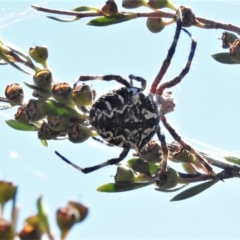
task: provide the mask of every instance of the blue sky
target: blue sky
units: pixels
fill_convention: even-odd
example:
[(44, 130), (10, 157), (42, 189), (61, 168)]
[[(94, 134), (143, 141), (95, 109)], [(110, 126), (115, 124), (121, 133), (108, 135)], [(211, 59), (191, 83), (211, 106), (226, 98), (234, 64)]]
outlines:
[[(91, 166), (117, 156), (122, 150), (116, 147), (108, 148), (91, 140), (81, 144), (74, 144), (67, 141), (51, 141), (47, 148), (40, 144), (36, 134), (16, 131), (8, 127), (4, 121), (12, 116), (16, 110), (0, 111), (1, 146), (0, 169), (0, 178), (19, 184), (18, 203), (20, 207), (20, 212), (18, 229), (22, 228), (22, 220), (36, 212), (35, 200), (42, 193), (49, 209), (52, 228), (55, 236), (59, 236), (53, 216), (57, 207), (64, 206), (69, 199), (75, 199), (90, 207), (90, 214), (84, 222), (73, 229), (68, 239), (214, 239), (238, 239), (240, 232), (239, 228), (240, 214), (239, 206), (240, 190), (239, 179), (232, 179), (217, 184), (204, 193), (182, 202), (168, 202), (177, 193), (162, 193), (155, 191), (153, 186), (125, 193), (108, 194), (96, 192), (96, 188), (105, 183), (114, 181), (113, 176), (116, 170), (115, 166), (108, 167), (87, 175), (84, 175), (62, 162), (53, 152), (57, 150), (82, 167)], [(65, 81), (71, 84), (81, 75), (118, 74), (126, 78), (130, 74), (140, 75), (149, 81), (149, 86), (165, 57), (173, 37), (175, 25), (171, 25), (158, 34), (149, 33), (143, 18), (108, 27), (98, 28), (85, 25), (91, 19), (85, 19), (72, 23), (59, 23), (46, 18), (47, 14), (38, 12), (30, 8), (31, 3), (52, 8), (69, 10), (75, 7), (86, 5), (102, 7), (106, 1), (1, 1), (0, 10), (0, 37), (26, 51), (35, 44), (40, 45), (46, 44), (49, 49), (49, 66), (58, 81)], [(172, 89), (176, 104), (175, 111), (168, 116), (169, 121), (183, 137), (183, 140), (188, 141), (196, 148), (217, 154), (238, 154), (240, 150), (239, 109), (240, 96), (239, 91), (239, 80), (240, 70), (239, 65), (225, 65), (217, 63), (211, 58), (212, 54), (225, 51), (221, 46), (220, 38), (224, 30), (207, 30), (193, 27), (188, 30), (193, 34), (198, 43), (191, 70), (181, 84)], [(191, 6), (196, 15), (219, 21), (239, 25), (240, 1), (173, 1), (177, 5)], [(191, 42), (186, 34), (181, 34), (177, 50), (170, 67), (164, 79), (170, 79), (179, 74), (186, 62)], [(31, 77), (8, 66), (2, 66), (0, 72), (0, 96), (4, 96), (5, 86), (11, 83), (31, 82)], [(117, 86), (116, 83), (92, 82), (99, 96), (106, 90)], [(24, 87), (26, 96), (31, 99), (31, 91)], [(166, 133), (168, 142), (172, 141), (171, 137)], [(149, 11), (140, 7), (137, 11)], [(120, 9), (121, 1), (117, 1)]]

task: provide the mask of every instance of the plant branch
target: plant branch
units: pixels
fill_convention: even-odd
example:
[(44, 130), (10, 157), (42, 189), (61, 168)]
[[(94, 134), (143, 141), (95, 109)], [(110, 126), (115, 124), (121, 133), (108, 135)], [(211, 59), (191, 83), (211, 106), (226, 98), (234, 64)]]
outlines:
[[(220, 29), (233, 32), (240, 34), (240, 27), (231, 24), (214, 21), (210, 19), (208, 19), (201, 17), (196, 17), (196, 20), (199, 22), (204, 24), (202, 25), (197, 24), (193, 26), (204, 28), (207, 29)], [(87, 17), (96, 17), (103, 16), (105, 15), (101, 12), (84, 12), (69, 11), (53, 9), (41, 7), (33, 5), (31, 5), (31, 7), (38, 11), (50, 13), (54, 14), (58, 14), (70, 16), (74, 16), (78, 19), (84, 18)], [(162, 11), (155, 11), (157, 12), (143, 13), (134, 13), (139, 17), (153, 17), (170, 18), (174, 18), (175, 14)], [(131, 12), (122, 12), (122, 14), (134, 14)]]

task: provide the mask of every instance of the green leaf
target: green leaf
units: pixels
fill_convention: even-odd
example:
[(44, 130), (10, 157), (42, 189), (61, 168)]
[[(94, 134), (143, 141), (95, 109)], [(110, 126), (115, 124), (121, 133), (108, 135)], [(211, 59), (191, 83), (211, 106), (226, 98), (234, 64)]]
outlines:
[(101, 10), (95, 7), (85, 6), (79, 6), (81, 7), (77, 7), (71, 10), (74, 11), (81, 12), (88, 11), (101, 12)]
[(230, 162), (235, 164), (240, 165), (240, 158), (235, 157), (231, 156), (224, 156), (224, 159)]
[(46, 147), (48, 147), (48, 143), (47, 140), (41, 140), (43, 139), (40, 140), (42, 144)]
[(112, 16), (106, 16), (95, 18), (86, 24), (88, 25), (101, 27), (102, 26), (108, 26), (114, 24), (116, 24), (127, 21), (137, 18), (137, 15), (134, 13), (130, 13), (132, 14), (124, 14)]
[(141, 183), (108, 183), (101, 186), (97, 188), (97, 191), (102, 192), (112, 193), (115, 192), (121, 192), (134, 190), (140, 188), (153, 184), (152, 182), (143, 182)]
[(188, 189), (180, 193), (171, 199), (170, 201), (177, 201), (186, 199), (194, 196), (204, 191), (212, 186), (220, 180), (218, 179), (213, 179), (215, 180), (208, 181), (195, 186)]
[(37, 205), (38, 213), (40, 224), (40, 225), (42, 232), (47, 233), (49, 238), (52, 239), (53, 239), (52, 236), (50, 229), (50, 227), (47, 214), (43, 203), (43, 199), (41, 195), (37, 200)]
[(30, 75), (33, 74), (29, 72), (18, 66), (18, 65), (11, 61), (0, 51), (0, 58), (2, 58), (5, 62), (9, 64), (13, 67), (20, 71)]
[(30, 123), (26, 123), (20, 122), (16, 120), (12, 119), (7, 120), (4, 122), (8, 123), (6, 124), (16, 130), (29, 131), (38, 131), (38, 129), (36, 125)]
[(230, 53), (224, 52), (215, 54), (212, 55), (213, 59), (214, 59), (218, 62), (225, 64), (240, 64), (240, 62), (236, 62), (230, 59), (229, 54)]
[(174, 192), (179, 190), (187, 186), (189, 184), (185, 184), (183, 185), (179, 185), (181, 186), (170, 189), (164, 189), (159, 187), (154, 189), (157, 191), (164, 192)]
[(73, 22), (79, 20), (81, 19), (77, 17), (76, 17), (72, 19), (63, 19), (51, 16), (47, 16), (48, 18), (56, 21), (65, 22)]
[(77, 118), (81, 119), (86, 120), (88, 116), (69, 107), (62, 103), (57, 102), (54, 100), (51, 99), (44, 102), (39, 103), (39, 107), (40, 111), (48, 116), (55, 116), (73, 118)]
[(151, 175), (155, 174), (157, 170), (160, 167), (157, 164), (153, 163), (149, 163), (145, 161), (140, 158), (133, 158), (127, 161), (128, 166), (132, 168), (135, 171), (142, 173), (150, 174)]
[(35, 85), (29, 83), (25, 81), (22, 82), (31, 89), (35, 90), (38, 94), (42, 96), (47, 98), (52, 96), (52, 92), (45, 89), (39, 87)]

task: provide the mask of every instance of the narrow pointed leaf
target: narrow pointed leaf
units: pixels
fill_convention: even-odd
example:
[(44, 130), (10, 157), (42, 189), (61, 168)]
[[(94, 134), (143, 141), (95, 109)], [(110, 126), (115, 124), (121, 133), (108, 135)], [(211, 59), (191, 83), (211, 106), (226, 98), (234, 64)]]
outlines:
[(44, 206), (42, 196), (40, 196), (37, 200), (37, 205), (38, 213), (41, 229), (44, 232), (48, 234), (49, 239), (53, 239), (52, 236), (50, 229), (50, 227), (47, 214)]
[(79, 6), (81, 7), (77, 7), (73, 9), (72, 10), (72, 11), (81, 12), (88, 11), (101, 12), (101, 10), (97, 8), (88, 6)]
[(44, 102), (39, 103), (39, 109), (48, 116), (57, 116), (62, 117), (77, 118), (81, 119), (86, 120), (88, 116), (69, 107), (62, 103), (57, 102), (51, 99)]
[(0, 58), (2, 58), (5, 62), (9, 64), (13, 67), (20, 71), (25, 73), (31, 75), (31, 73), (18, 66), (18, 65), (11, 61), (0, 51)]
[[(151, 175), (155, 174), (157, 170), (160, 167), (154, 163), (147, 163), (146, 161), (146, 164), (145, 162), (146, 168), (148, 164), (148, 169), (147, 167), (146, 171), (137, 171), (139, 170), (135, 169), (135, 166), (141, 165), (139, 164), (138, 163), (144, 160), (140, 159), (141, 158), (133, 158), (127, 161), (128, 166), (132, 168), (133, 170), (143, 173), (149, 173)], [(144, 168), (143, 170), (145, 170)]]
[(48, 90), (39, 87), (35, 85), (29, 83), (25, 81), (22, 82), (31, 89), (35, 90), (38, 94), (42, 96), (47, 98), (52, 96), (52, 92), (50, 91), (46, 91)]
[(156, 191), (165, 192), (174, 192), (179, 190), (187, 186), (189, 184), (185, 184), (183, 185), (179, 185), (181, 186), (170, 189), (165, 189), (158, 187), (160, 188), (155, 188)]
[(236, 62), (230, 59), (232, 58), (229, 57), (229, 53), (225, 52), (221, 53), (213, 54), (212, 57), (214, 59), (218, 62), (225, 64), (240, 64), (240, 62)]
[(47, 140), (40, 140), (42, 144), (46, 147), (48, 147), (48, 143)]
[(231, 156), (224, 156), (224, 159), (228, 161), (229, 162), (239, 165), (240, 165), (240, 158), (235, 157)]
[(143, 182), (141, 183), (108, 183), (101, 186), (97, 188), (97, 191), (102, 192), (112, 193), (115, 192), (121, 192), (134, 190), (140, 188), (153, 184), (152, 182)]
[(73, 22), (79, 20), (81, 19), (77, 17), (76, 17), (72, 19), (63, 19), (51, 16), (47, 16), (48, 18), (56, 21), (65, 22)]
[(12, 119), (7, 120), (4, 122), (8, 123), (6, 124), (16, 130), (27, 131), (38, 131), (38, 129), (36, 125), (30, 123), (26, 123), (20, 122), (16, 120)]
[(12, 108), (14, 106), (8, 105), (10, 106), (0, 106), (0, 110), (4, 110)]
[(170, 200), (171, 201), (175, 201), (184, 200), (188, 198), (192, 197), (206, 190), (212, 186), (220, 180), (216, 179), (214, 180), (208, 181), (195, 186), (188, 189), (180, 193)]
[(95, 18), (86, 24), (88, 25), (101, 27), (102, 26), (108, 26), (114, 24), (116, 24), (127, 21), (137, 18), (137, 15), (135, 14), (121, 14), (123, 15), (107, 16), (106, 16)]

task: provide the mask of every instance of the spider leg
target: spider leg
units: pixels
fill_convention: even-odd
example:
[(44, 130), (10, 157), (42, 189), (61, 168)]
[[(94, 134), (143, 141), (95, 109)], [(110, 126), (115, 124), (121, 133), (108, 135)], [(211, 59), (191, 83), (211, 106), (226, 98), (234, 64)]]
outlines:
[(132, 82), (132, 78), (133, 79), (141, 83), (141, 89), (143, 90), (147, 89), (146, 88), (147, 81), (141, 77), (130, 74), (129, 76), (130, 80), (130, 82), (133, 86)]
[(158, 85), (161, 81), (167, 70), (171, 62), (171, 60), (175, 52), (175, 51), (180, 34), (182, 26), (182, 21), (180, 16), (179, 19), (177, 21), (177, 26), (175, 32), (174, 38), (172, 43), (168, 51), (168, 53), (166, 59), (164, 60), (160, 69), (152, 84), (150, 92), (154, 94), (156, 91)]
[(178, 76), (171, 80), (162, 84), (157, 88), (156, 93), (158, 94), (162, 94), (165, 89), (168, 88), (172, 87), (176, 85), (181, 82), (181, 81), (189, 71), (194, 55), (196, 49), (197, 43), (192, 36), (186, 29), (182, 28), (183, 31), (189, 35), (192, 41), (191, 48), (186, 65), (185, 66), (182, 70), (180, 74)]
[(99, 142), (105, 145), (110, 147), (114, 146), (114, 145), (107, 142), (103, 140), (96, 137), (92, 137), (93, 140), (94, 138), (94, 140)]
[(204, 158), (189, 145), (183, 141), (179, 135), (177, 133), (167, 121), (166, 117), (165, 116), (161, 116), (161, 121), (165, 127), (167, 129), (174, 139), (176, 141), (185, 149), (190, 153), (202, 164), (204, 168), (206, 173), (209, 174), (215, 175), (211, 167)]
[(75, 88), (78, 83), (78, 82), (83, 81), (99, 80), (108, 81), (116, 81), (121, 84), (127, 87), (132, 87), (131, 83), (130, 83), (126, 80), (121, 77), (122, 76), (116, 75), (104, 75), (102, 76), (80, 76), (78, 80), (74, 83), (73, 87)]
[(105, 167), (109, 165), (113, 165), (118, 163), (122, 161), (127, 155), (130, 149), (129, 148), (127, 149), (123, 149), (118, 158), (114, 158), (110, 159), (105, 162), (101, 164), (90, 167), (84, 168), (82, 168), (73, 163), (69, 160), (56, 151), (55, 150), (55, 154), (61, 158), (64, 161), (73, 167), (85, 174), (95, 171), (103, 167)]
[(168, 153), (168, 149), (167, 144), (165, 138), (165, 136), (162, 131), (160, 127), (160, 125), (157, 130), (157, 136), (161, 144), (162, 158), (161, 167), (160, 171), (157, 172), (156, 179), (156, 183), (158, 186), (162, 186), (166, 183), (167, 177), (167, 169)]

